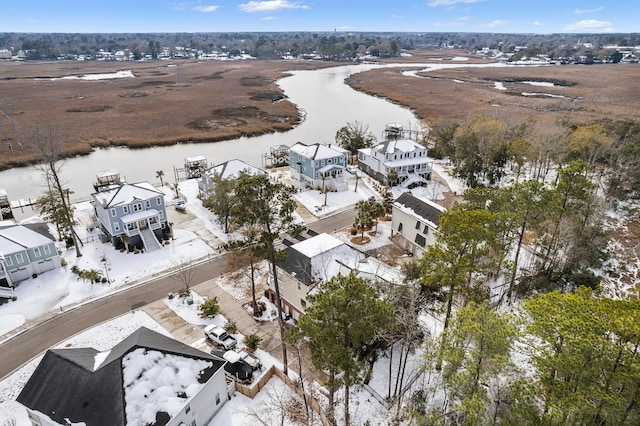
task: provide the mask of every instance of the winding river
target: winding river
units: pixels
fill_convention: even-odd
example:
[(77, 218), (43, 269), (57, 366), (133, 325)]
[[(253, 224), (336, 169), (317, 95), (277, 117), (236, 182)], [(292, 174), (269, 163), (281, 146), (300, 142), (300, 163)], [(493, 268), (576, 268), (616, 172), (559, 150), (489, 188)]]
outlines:
[[(445, 64), (392, 64), (388, 65), (372, 64), (350, 65), (315, 70), (293, 71), (290, 76), (280, 79), (278, 83), (288, 97), (302, 112), (305, 118), (302, 123), (290, 131), (209, 143), (187, 144), (141, 149), (113, 148), (97, 149), (89, 155), (67, 159), (63, 167), (62, 176), (65, 185), (72, 190), (76, 199), (85, 199), (92, 193), (96, 172), (117, 168), (123, 178), (130, 182), (146, 181), (157, 182), (156, 171), (163, 170), (166, 180), (173, 183), (173, 168), (182, 166), (185, 158), (202, 155), (213, 165), (232, 159), (240, 159), (259, 167), (263, 167), (263, 155), (269, 152), (270, 147), (282, 144), (291, 145), (298, 141), (309, 144), (316, 143), (333, 143), (336, 131), (348, 122), (358, 121), (367, 124), (374, 135), (380, 140), (385, 124), (393, 122), (402, 124), (407, 128), (417, 128), (418, 121), (414, 114), (408, 109), (384, 100), (351, 89), (344, 81), (350, 74), (382, 67), (399, 67), (414, 68), (418, 66), (436, 69), (478, 65), (449, 63)], [(0, 172), (0, 188), (6, 189), (10, 200), (35, 199), (44, 191), (42, 175), (35, 167), (24, 167)], [(483, 64), (479, 66), (496, 66), (496, 64)]]

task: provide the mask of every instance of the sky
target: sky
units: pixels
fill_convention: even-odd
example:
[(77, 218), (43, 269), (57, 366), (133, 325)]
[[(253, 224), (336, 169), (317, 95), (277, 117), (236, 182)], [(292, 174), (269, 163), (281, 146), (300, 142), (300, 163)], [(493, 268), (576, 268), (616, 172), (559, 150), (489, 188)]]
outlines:
[(538, 33), (621, 33), (640, 32), (640, 25), (637, 20), (640, 4), (637, 0), (478, 0), (346, 0), (195, 0), (191, 1), (151, 0), (0, 0), (2, 17), (0, 32), (110, 33), (135, 32), (276, 32), (280, 31), (427, 32)]

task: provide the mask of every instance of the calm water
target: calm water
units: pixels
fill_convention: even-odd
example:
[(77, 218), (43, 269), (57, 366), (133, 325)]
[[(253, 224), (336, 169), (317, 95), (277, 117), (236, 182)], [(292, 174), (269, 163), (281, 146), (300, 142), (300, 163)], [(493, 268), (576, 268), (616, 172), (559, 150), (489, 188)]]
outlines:
[[(380, 140), (385, 124), (393, 122), (402, 124), (407, 128), (417, 128), (418, 120), (410, 110), (380, 99), (355, 91), (343, 82), (352, 73), (385, 66), (369, 64), (344, 66), (317, 70), (292, 71), (292, 75), (280, 79), (278, 83), (290, 100), (304, 113), (305, 119), (299, 126), (287, 132), (204, 144), (186, 144), (135, 150), (123, 148), (98, 149), (89, 155), (66, 160), (62, 173), (63, 182), (75, 193), (72, 198), (85, 199), (92, 193), (96, 172), (113, 169), (117, 169), (128, 182), (146, 181), (159, 183), (155, 175), (157, 170), (163, 170), (166, 181), (173, 182), (173, 167), (182, 167), (185, 158), (200, 155), (205, 156), (210, 163), (215, 165), (230, 159), (241, 159), (255, 166), (263, 167), (263, 155), (269, 152), (270, 147), (281, 144), (290, 145), (299, 141), (307, 144), (318, 143), (333, 143), (336, 131), (348, 122), (358, 121), (367, 124), (374, 135)], [(31, 166), (0, 172), (0, 188), (5, 188), (11, 200), (36, 198), (44, 191), (40, 172)], [(429, 64), (430, 69), (457, 66), (470, 66), (463, 64)], [(103, 84), (98, 80), (93, 84)]]

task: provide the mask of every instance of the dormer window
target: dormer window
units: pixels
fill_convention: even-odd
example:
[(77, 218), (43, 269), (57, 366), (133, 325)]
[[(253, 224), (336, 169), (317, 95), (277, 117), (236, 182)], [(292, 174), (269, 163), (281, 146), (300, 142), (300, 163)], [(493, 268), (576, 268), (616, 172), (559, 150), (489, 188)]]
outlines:
[(136, 212), (142, 211), (142, 205), (141, 203), (137, 203), (133, 205), (133, 211)]

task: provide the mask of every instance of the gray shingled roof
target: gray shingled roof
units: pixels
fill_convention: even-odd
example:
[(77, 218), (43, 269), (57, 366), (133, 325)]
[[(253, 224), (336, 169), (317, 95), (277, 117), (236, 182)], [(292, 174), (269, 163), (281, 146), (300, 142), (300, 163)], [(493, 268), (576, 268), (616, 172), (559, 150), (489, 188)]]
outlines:
[(66, 417), (73, 422), (83, 422), (90, 426), (107, 426), (126, 425), (125, 401), (122, 377), (122, 358), (128, 353), (138, 348), (154, 349), (163, 353), (213, 361), (213, 367), (203, 373), (202, 382), (206, 381), (223, 366), (225, 361), (215, 356), (203, 352), (151, 330), (142, 327), (114, 347), (103, 362), (95, 369), (95, 355), (99, 352), (93, 348), (49, 349), (16, 400), (28, 408), (44, 413), (60, 424), (65, 424)]
[(443, 212), (443, 208), (438, 208), (416, 197), (409, 193), (405, 192), (397, 198), (396, 203), (413, 210), (417, 215), (437, 225), (439, 222), (439, 217)]

